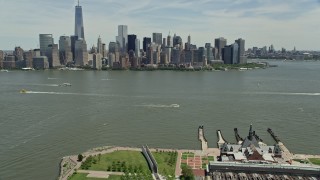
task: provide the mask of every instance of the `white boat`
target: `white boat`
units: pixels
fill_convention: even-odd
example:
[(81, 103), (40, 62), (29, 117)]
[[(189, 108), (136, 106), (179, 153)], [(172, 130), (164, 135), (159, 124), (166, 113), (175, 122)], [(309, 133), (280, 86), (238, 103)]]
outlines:
[(9, 71), (5, 69), (1, 69), (0, 71), (3, 72), (9, 72)]
[(64, 83), (62, 84), (58, 85), (60, 86), (72, 86), (72, 84), (70, 83)]
[(36, 69), (28, 67), (26, 68), (22, 68), (22, 70), (29, 71), (34, 70)]

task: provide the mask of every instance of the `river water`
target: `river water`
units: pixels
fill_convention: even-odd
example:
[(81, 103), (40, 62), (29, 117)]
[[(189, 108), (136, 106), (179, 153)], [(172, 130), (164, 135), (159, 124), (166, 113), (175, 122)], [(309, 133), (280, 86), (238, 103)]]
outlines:
[[(63, 156), (80, 153), (94, 147), (115, 145), (116, 146), (132, 146), (139, 147), (147, 143), (150, 147), (199, 149), (200, 145), (197, 139), (197, 127), (204, 124), (206, 137), (209, 142), (209, 147), (216, 147), (216, 130), (220, 129), (227, 140), (231, 142), (235, 141), (233, 128), (238, 127), (241, 136), (246, 136), (251, 123), (259, 136), (267, 143), (271, 144), (275, 143), (266, 130), (270, 127), (293, 153), (301, 153), (320, 154), (319, 132), (320, 126), (320, 62), (293, 62), (269, 61), (279, 67), (261, 70), (216, 72), (185, 72), (163, 71), (144, 72), (122, 71), (103, 72), (91, 71), (35, 71), (25, 72), (21, 71), (5, 72), (0, 72), (0, 180), (23, 179), (57, 179), (60, 160)], [(62, 87), (57, 85), (66, 82), (71, 83), (72, 87)], [(20, 89), (25, 89), (33, 93), (19, 94)]]

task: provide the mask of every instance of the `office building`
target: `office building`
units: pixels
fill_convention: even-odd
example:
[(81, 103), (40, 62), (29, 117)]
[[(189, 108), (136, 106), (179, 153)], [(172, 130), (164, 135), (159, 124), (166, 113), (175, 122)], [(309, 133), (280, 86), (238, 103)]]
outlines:
[(13, 54), (15, 57), (15, 61), (19, 61), (23, 60), (23, 56), (24, 50), (20, 47), (15, 47), (15, 49), (13, 53)]
[(78, 66), (83, 66), (87, 65), (88, 61), (88, 53), (86, 41), (82, 39), (80, 39), (75, 42), (75, 65)]
[(183, 44), (182, 40), (183, 39), (179, 36), (174, 35), (173, 40), (173, 47), (177, 47), (178, 46), (181, 50), (183, 47), (182, 42)]
[(54, 42), (52, 34), (41, 34), (39, 35), (40, 47), (40, 52), (42, 56), (45, 56), (49, 49), (49, 45), (55, 44), (54, 43)]
[(160, 45), (162, 44), (162, 33), (153, 33), (153, 37), (152, 41), (157, 44)]
[(239, 39), (235, 41), (237, 43), (239, 48), (238, 53), (238, 62), (239, 64), (243, 64), (247, 63), (245, 55), (245, 40), (240, 38)]
[(237, 43), (234, 43), (234, 44), (227, 46), (226, 46), (222, 49), (223, 59), (224, 63), (227, 64), (239, 64), (238, 57), (238, 53), (239, 47)]
[(93, 68), (97, 70), (101, 70), (102, 66), (102, 55), (99, 53), (94, 53), (93, 56)]
[(140, 57), (140, 41), (141, 40), (137, 39), (135, 41), (135, 53), (136, 57)]
[(143, 51), (146, 52), (147, 50), (148, 45), (152, 44), (151, 43), (151, 38), (149, 37), (144, 37), (143, 40)]
[[(26, 52), (25, 51), (23, 55), (25, 62), (25, 67), (30, 68), (34, 67), (33, 66), (33, 60), (34, 54), (34, 50), (30, 50)], [(39, 55), (40, 57), (40, 54)]]
[(0, 68), (4, 67), (3, 66), (4, 54), (4, 52), (0, 50)]
[(171, 37), (170, 34), (167, 36), (167, 46), (169, 47), (173, 47), (173, 42)]
[(59, 57), (58, 44), (51, 44), (53, 45), (49, 45), (49, 48), (46, 55), (48, 58), (49, 64), (49, 68), (55, 68), (61, 66)]
[(102, 56), (104, 52), (103, 48), (103, 45), (101, 37), (99, 35), (97, 42), (97, 52), (101, 54)]
[(130, 35), (128, 35), (128, 52), (131, 50), (135, 52), (136, 48), (135, 46), (137, 37), (135, 36), (137, 35), (132, 34)]
[(59, 43), (59, 56), (60, 62), (62, 65), (66, 65), (72, 62), (73, 60), (73, 56), (71, 44), (71, 38), (68, 36), (60, 36)]
[(4, 58), (3, 65), (3, 69), (12, 69), (16, 68), (16, 63), (15, 59), (16, 59), (14, 55), (6, 55)]
[(222, 58), (222, 50), (227, 44), (227, 40), (225, 38), (221, 37), (216, 39), (215, 40), (215, 47), (217, 50), (218, 51), (216, 55), (215, 60), (221, 60)]
[(79, 5), (75, 6), (75, 34), (73, 34), (79, 38), (77, 39), (85, 39), (84, 34), (84, 25), (83, 20), (82, 5), (81, 7), (78, 0), (78, 4)]
[(123, 52), (127, 52), (128, 35), (128, 29), (127, 25), (119, 25), (118, 28), (118, 37), (117, 35), (116, 40), (119, 44), (120, 46), (120, 51)]
[(40, 70), (41, 69), (47, 69), (49, 68), (49, 64), (48, 59), (46, 56), (39, 56), (37, 57), (33, 57), (33, 68), (36, 69)]

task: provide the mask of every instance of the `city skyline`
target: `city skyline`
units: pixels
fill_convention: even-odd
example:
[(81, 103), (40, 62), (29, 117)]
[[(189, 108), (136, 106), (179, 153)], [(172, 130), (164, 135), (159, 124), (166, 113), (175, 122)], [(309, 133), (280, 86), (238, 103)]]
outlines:
[[(268, 2), (248, 0), (240, 1), (201, 0), (196, 2), (191, 0), (181, 0), (173, 2), (166, 1), (157, 2), (152, 0), (148, 1), (127, 1), (117, 2), (113, 0), (103, 1), (88, 1), (82, 0), (79, 5), (83, 7), (86, 40), (89, 47), (96, 43), (96, 39), (100, 35), (104, 42), (114, 41), (118, 31), (117, 27), (121, 24), (128, 25), (128, 34), (136, 34), (138, 39), (143, 39), (143, 37), (152, 37), (152, 33), (157, 32), (162, 32), (165, 38), (171, 30), (171, 34), (176, 33), (186, 42), (189, 34), (192, 36), (192, 43), (202, 46), (206, 43), (213, 43), (215, 38), (222, 37), (229, 39), (245, 38), (247, 43), (246, 48), (254, 46), (260, 47), (265, 46), (274, 45), (276, 49), (287, 48), (288, 50), (293, 49), (295, 45), (299, 50), (319, 50), (317, 43), (320, 39), (320, 32), (317, 31), (320, 27), (319, 23), (314, 23), (315, 19), (320, 13), (319, 1), (315, 0), (307, 0), (296, 2), (290, 1), (283, 1), (275, 3), (273, 0)], [(36, 2), (37, 6), (35, 6), (23, 1), (17, 2), (6, 1), (1, 3), (2, 7), (6, 7), (0, 13), (0, 18), (5, 28), (0, 29), (0, 49), (9, 50), (16, 46), (20, 46), (26, 49), (39, 48), (38, 34), (53, 34), (56, 43), (61, 35), (73, 35), (74, 27), (74, 8), (79, 1), (73, 0), (67, 2), (60, 0), (53, 2), (46, 0)], [(35, 11), (36, 7), (42, 7)]]

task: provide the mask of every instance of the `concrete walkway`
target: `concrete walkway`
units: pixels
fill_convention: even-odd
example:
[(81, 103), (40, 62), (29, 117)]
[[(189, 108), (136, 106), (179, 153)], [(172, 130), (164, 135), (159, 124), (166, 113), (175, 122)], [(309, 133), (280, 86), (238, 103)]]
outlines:
[(115, 172), (99, 171), (83, 170), (79, 170), (76, 172), (81, 173), (88, 174), (87, 177), (92, 178), (107, 178), (111, 175), (116, 175), (121, 176), (125, 174), (122, 172)]
[(181, 161), (182, 153), (184, 153), (180, 150), (176, 152), (178, 152), (177, 160), (176, 164), (175, 173), (176, 179), (178, 176), (179, 178), (182, 172), (181, 167)]

